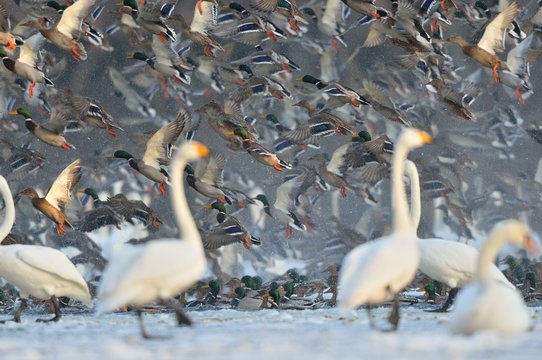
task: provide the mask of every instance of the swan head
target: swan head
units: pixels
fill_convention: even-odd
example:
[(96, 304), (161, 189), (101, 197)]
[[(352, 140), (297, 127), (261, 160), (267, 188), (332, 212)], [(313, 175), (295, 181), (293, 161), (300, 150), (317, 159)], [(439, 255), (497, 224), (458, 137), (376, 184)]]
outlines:
[(417, 148), (432, 142), (432, 137), (427, 132), (416, 129), (411, 128), (403, 130), (397, 143), (402, 143), (411, 149)]
[(184, 143), (178, 150), (182, 157), (187, 161), (194, 161), (199, 159), (205, 157), (209, 156), (210, 151), (204, 144), (194, 141), (188, 143)]
[(500, 223), (495, 227), (494, 232), (497, 232), (503, 236), (508, 242), (517, 246), (522, 247), (528, 250), (533, 254), (538, 253), (538, 247), (535, 241), (531, 236), (531, 231), (529, 227), (525, 224), (517, 220), (508, 220)]

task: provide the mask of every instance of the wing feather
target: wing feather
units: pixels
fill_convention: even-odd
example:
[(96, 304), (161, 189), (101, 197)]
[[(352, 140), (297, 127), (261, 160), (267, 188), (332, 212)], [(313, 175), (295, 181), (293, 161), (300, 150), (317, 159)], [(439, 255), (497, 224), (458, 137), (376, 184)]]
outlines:
[(78, 183), (81, 177), (81, 163), (80, 159), (76, 159), (62, 171), (53, 183), (51, 187), (44, 198), (53, 206), (58, 209), (65, 206), (71, 199), (71, 191)]

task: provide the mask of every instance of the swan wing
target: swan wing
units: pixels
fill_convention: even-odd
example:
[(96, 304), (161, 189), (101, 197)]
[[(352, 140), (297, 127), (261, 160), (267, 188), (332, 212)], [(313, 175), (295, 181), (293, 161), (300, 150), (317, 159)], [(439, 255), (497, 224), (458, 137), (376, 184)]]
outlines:
[(516, 17), (519, 11), (519, 8), (517, 2), (513, 2), (503, 11), (496, 16), (487, 26), (482, 37), (478, 43), (478, 47), (481, 48), (489, 53), (494, 55), (495, 53), (504, 51), (504, 38), (506, 29)]
[(58, 277), (64, 280), (72, 282), (75, 284), (88, 294), (88, 286), (77, 269), (65, 254), (53, 248), (38, 246), (24, 245), (16, 253), (17, 258), (21, 261), (37, 270), (45, 272)]
[(192, 244), (176, 239), (155, 240), (141, 247), (136, 246), (125, 248), (122, 253), (111, 261), (105, 270), (98, 291), (99, 302), (98, 311), (103, 312), (113, 310), (125, 304), (141, 305), (159, 299), (166, 299), (188, 287), (202, 275), (205, 269), (205, 260), (201, 251)]
[(71, 199), (71, 191), (78, 183), (81, 177), (81, 164), (80, 159), (77, 159), (66, 167), (55, 180), (44, 198), (53, 206), (58, 209), (65, 206)]

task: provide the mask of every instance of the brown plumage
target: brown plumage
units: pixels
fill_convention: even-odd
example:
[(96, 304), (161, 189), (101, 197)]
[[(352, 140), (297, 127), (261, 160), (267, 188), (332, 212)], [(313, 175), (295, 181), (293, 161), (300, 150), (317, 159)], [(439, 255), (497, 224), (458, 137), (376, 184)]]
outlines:
[(74, 228), (69, 219), (63, 212), (63, 208), (71, 198), (70, 192), (77, 184), (81, 177), (81, 168), (80, 159), (77, 159), (64, 169), (54, 182), (44, 197), (40, 197), (36, 190), (32, 188), (28, 188), (20, 192), (19, 195), (27, 196), (31, 197), (31, 201), (33, 206), (47, 217), (55, 222), (57, 232), (60, 236), (66, 233), (64, 225)]

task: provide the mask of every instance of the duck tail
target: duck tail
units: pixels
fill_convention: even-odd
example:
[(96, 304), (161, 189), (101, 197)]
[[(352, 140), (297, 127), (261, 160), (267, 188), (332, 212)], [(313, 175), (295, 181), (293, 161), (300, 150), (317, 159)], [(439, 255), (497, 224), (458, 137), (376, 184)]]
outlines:
[(45, 76), (43, 76), (43, 78), (47, 86), (54, 86), (54, 82), (50, 79)]

